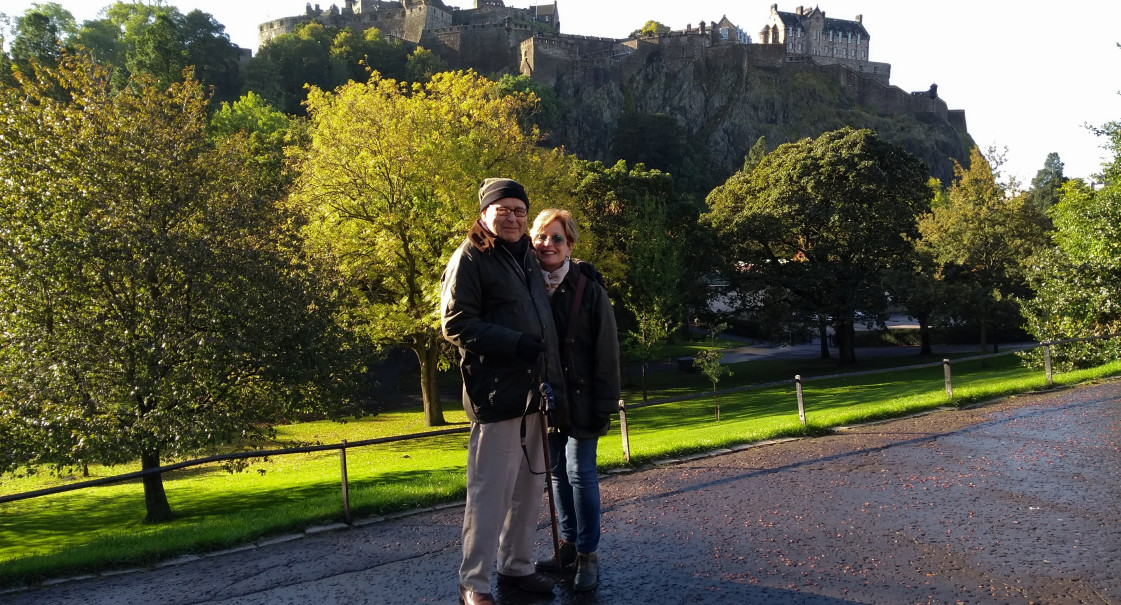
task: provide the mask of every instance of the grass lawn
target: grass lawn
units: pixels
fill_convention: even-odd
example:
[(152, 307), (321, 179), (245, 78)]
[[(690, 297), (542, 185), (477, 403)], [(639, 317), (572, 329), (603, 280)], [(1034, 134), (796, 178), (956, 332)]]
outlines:
[[(341, 521), (340, 462), (337, 452), (277, 456), (252, 462), (243, 472), (231, 473), (219, 464), (166, 473), (163, 483), (176, 518), (168, 524), (144, 525), (143, 491), (138, 481), (75, 491), (0, 505), (0, 586), (20, 585), (60, 575), (145, 565), (179, 555), (220, 550), (312, 525)], [(946, 405), (941, 366), (816, 380), (810, 378), (838, 373), (835, 360), (768, 360), (733, 364), (733, 374), (718, 383), (721, 389), (771, 382), (802, 374), (808, 427), (800, 424), (793, 384), (719, 394), (721, 421), (716, 422), (713, 397), (628, 410), (631, 464), (624, 460), (617, 420), (600, 445), (599, 466), (603, 469), (638, 465), (652, 460), (784, 436), (817, 435), (834, 426), (896, 416)], [(458, 500), (464, 496), (466, 432), (347, 450), (351, 509), (358, 516), (371, 516)], [(345, 423), (322, 421), (280, 427), (275, 448), (314, 443), (334, 443), (424, 432), (422, 410), (409, 408)], [(1014, 354), (1001, 357), (954, 363), (954, 404), (1044, 388), (1043, 372), (1026, 370)], [(702, 375), (667, 372), (648, 377), (651, 399), (711, 391), (712, 385)], [(84, 479), (43, 474), (0, 478), (0, 493), (13, 494)], [(1069, 384), (1121, 373), (1121, 361), (1094, 370), (1056, 375), (1056, 384)], [(854, 371), (926, 363), (939, 359), (895, 358), (864, 360)], [(138, 465), (112, 467), (90, 466), (90, 479), (136, 471)], [(455, 401), (445, 403), (445, 419), (453, 426), (468, 426), (465, 416)], [(633, 404), (642, 398), (635, 388), (624, 393), (625, 400)]]

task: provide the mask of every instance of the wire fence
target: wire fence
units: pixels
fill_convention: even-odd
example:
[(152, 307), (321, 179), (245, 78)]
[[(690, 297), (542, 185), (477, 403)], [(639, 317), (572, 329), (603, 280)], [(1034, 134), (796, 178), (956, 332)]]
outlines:
[(629, 463), (631, 459), (631, 453), (627, 412), (636, 409), (700, 399), (793, 384), (795, 389), (797, 410), (802, 427), (808, 426), (805, 404), (804, 384), (811, 381), (818, 381), (906, 371), (941, 366), (944, 370), (944, 389), (947, 402), (953, 402), (953, 364), (987, 359), (1015, 354), (1036, 349), (1043, 349), (1044, 371), (1047, 389), (1054, 386), (1053, 375), (1052, 351), (1055, 346), (1088, 341), (1112, 339), (1120, 334), (1107, 335), (1036, 343), (1028, 346), (996, 353), (978, 355), (951, 360), (946, 358), (939, 362), (935, 362), (855, 372), (841, 373), (809, 377), (795, 376), (791, 379), (780, 380), (700, 393), (695, 393), (643, 402), (629, 405), (620, 399), (618, 410), (624, 459)]
[[(327, 451), (338, 451), (340, 460), (340, 483), (344, 522), (350, 525), (353, 521), (349, 499), (349, 488), (346, 455), (348, 449), (469, 432), (469, 427), (452, 428), (356, 441), (313, 445), (266, 450), (257, 450), (207, 456), (134, 472), (26, 492), (0, 496), (0, 504), (123, 482), (207, 464), (286, 455)], [(928, 363), (872, 370), (807, 377), (796, 375), (791, 379), (767, 382), (716, 391), (706, 391), (628, 405), (620, 399), (618, 409), (620, 432), (625, 461), (630, 462), (631, 458), (627, 412), (641, 408), (695, 400), (709, 397), (794, 384), (797, 398), (797, 407), (800, 421), (805, 427), (804, 383), (818, 381), (906, 371), (939, 366), (944, 367), (944, 385), (947, 401), (953, 401), (952, 364), (1009, 355), (1038, 348), (1043, 350), (1044, 366), (1047, 388), (1053, 387), (1052, 350), (1057, 345), (1115, 338), (1118, 334), (1038, 343), (1022, 348), (1003, 352)]]

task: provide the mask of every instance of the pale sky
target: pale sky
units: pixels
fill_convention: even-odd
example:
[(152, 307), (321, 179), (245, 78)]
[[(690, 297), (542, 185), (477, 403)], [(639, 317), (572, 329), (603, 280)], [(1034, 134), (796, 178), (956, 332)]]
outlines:
[[(1013, 175), (1026, 188), (1051, 151), (1060, 154), (1066, 176), (1087, 178), (1098, 171), (1105, 156), (1104, 139), (1092, 135), (1085, 127), (1121, 119), (1121, 29), (1121, 3), (1116, 0), (1069, 0), (1065, 2), (1032, 3), (1008, 0), (942, 0), (938, 2), (901, 2), (897, 0), (830, 0), (816, 5), (830, 17), (852, 19), (860, 13), (870, 37), (870, 60), (891, 64), (891, 83), (907, 91), (927, 90), (933, 82), (951, 109), (965, 109), (968, 129), (982, 151), (991, 146), (1008, 149), (1004, 175)], [(677, 30), (704, 21), (718, 21), (724, 15), (750, 33), (754, 41), (768, 17), (772, 1), (714, 0), (660, 1), (622, 0), (557, 0), (562, 33), (622, 38), (652, 18)], [(197, 8), (215, 16), (235, 44), (256, 49), (257, 25), (271, 19), (302, 14), (306, 3), (298, 0), (165, 0), (185, 13)], [(94, 17), (110, 0), (58, 0), (80, 22)], [(0, 12), (20, 16), (33, 3), (29, 0), (0, 0)], [(505, 0), (508, 6), (525, 7), (543, 2), (539, 0)], [(450, 6), (472, 8), (475, 2), (444, 0)], [(794, 12), (798, 4), (779, 4), (779, 11)], [(319, 4), (326, 9), (331, 2), (320, 0)]]

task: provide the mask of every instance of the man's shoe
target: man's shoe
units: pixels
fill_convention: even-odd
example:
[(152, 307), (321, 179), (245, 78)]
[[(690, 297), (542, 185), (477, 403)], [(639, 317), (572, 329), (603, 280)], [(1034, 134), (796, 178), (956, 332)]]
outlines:
[(496, 605), (496, 602), (490, 593), (483, 593), (477, 592), (459, 585), (459, 601), (464, 605)]
[(537, 572), (521, 576), (514, 576), (498, 573), (498, 584), (516, 587), (524, 591), (536, 593), (552, 593), (555, 584), (554, 580)]
[(556, 555), (555, 553), (534, 563), (536, 569), (541, 572), (552, 573), (571, 573), (575, 571), (576, 556), (577, 552), (574, 544), (560, 539), (559, 544), (560, 565), (557, 564)]
[(574, 580), (574, 590), (581, 592), (594, 590), (598, 586), (599, 580), (599, 576), (598, 557), (596, 552), (591, 553), (578, 553), (576, 560), (576, 574)]

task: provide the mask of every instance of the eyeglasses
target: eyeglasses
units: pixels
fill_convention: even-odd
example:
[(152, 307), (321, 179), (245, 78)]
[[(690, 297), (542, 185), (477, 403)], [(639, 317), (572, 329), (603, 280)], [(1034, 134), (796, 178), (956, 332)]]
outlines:
[(507, 216), (512, 213), (513, 213), (515, 217), (521, 218), (527, 216), (527, 208), (512, 208), (496, 205), (495, 208), (495, 212), (496, 216), (503, 217)]
[(559, 234), (555, 234), (551, 236), (545, 233), (540, 233), (534, 239), (538, 242), (544, 243), (551, 240), (554, 245), (563, 245), (566, 241), (566, 236)]

